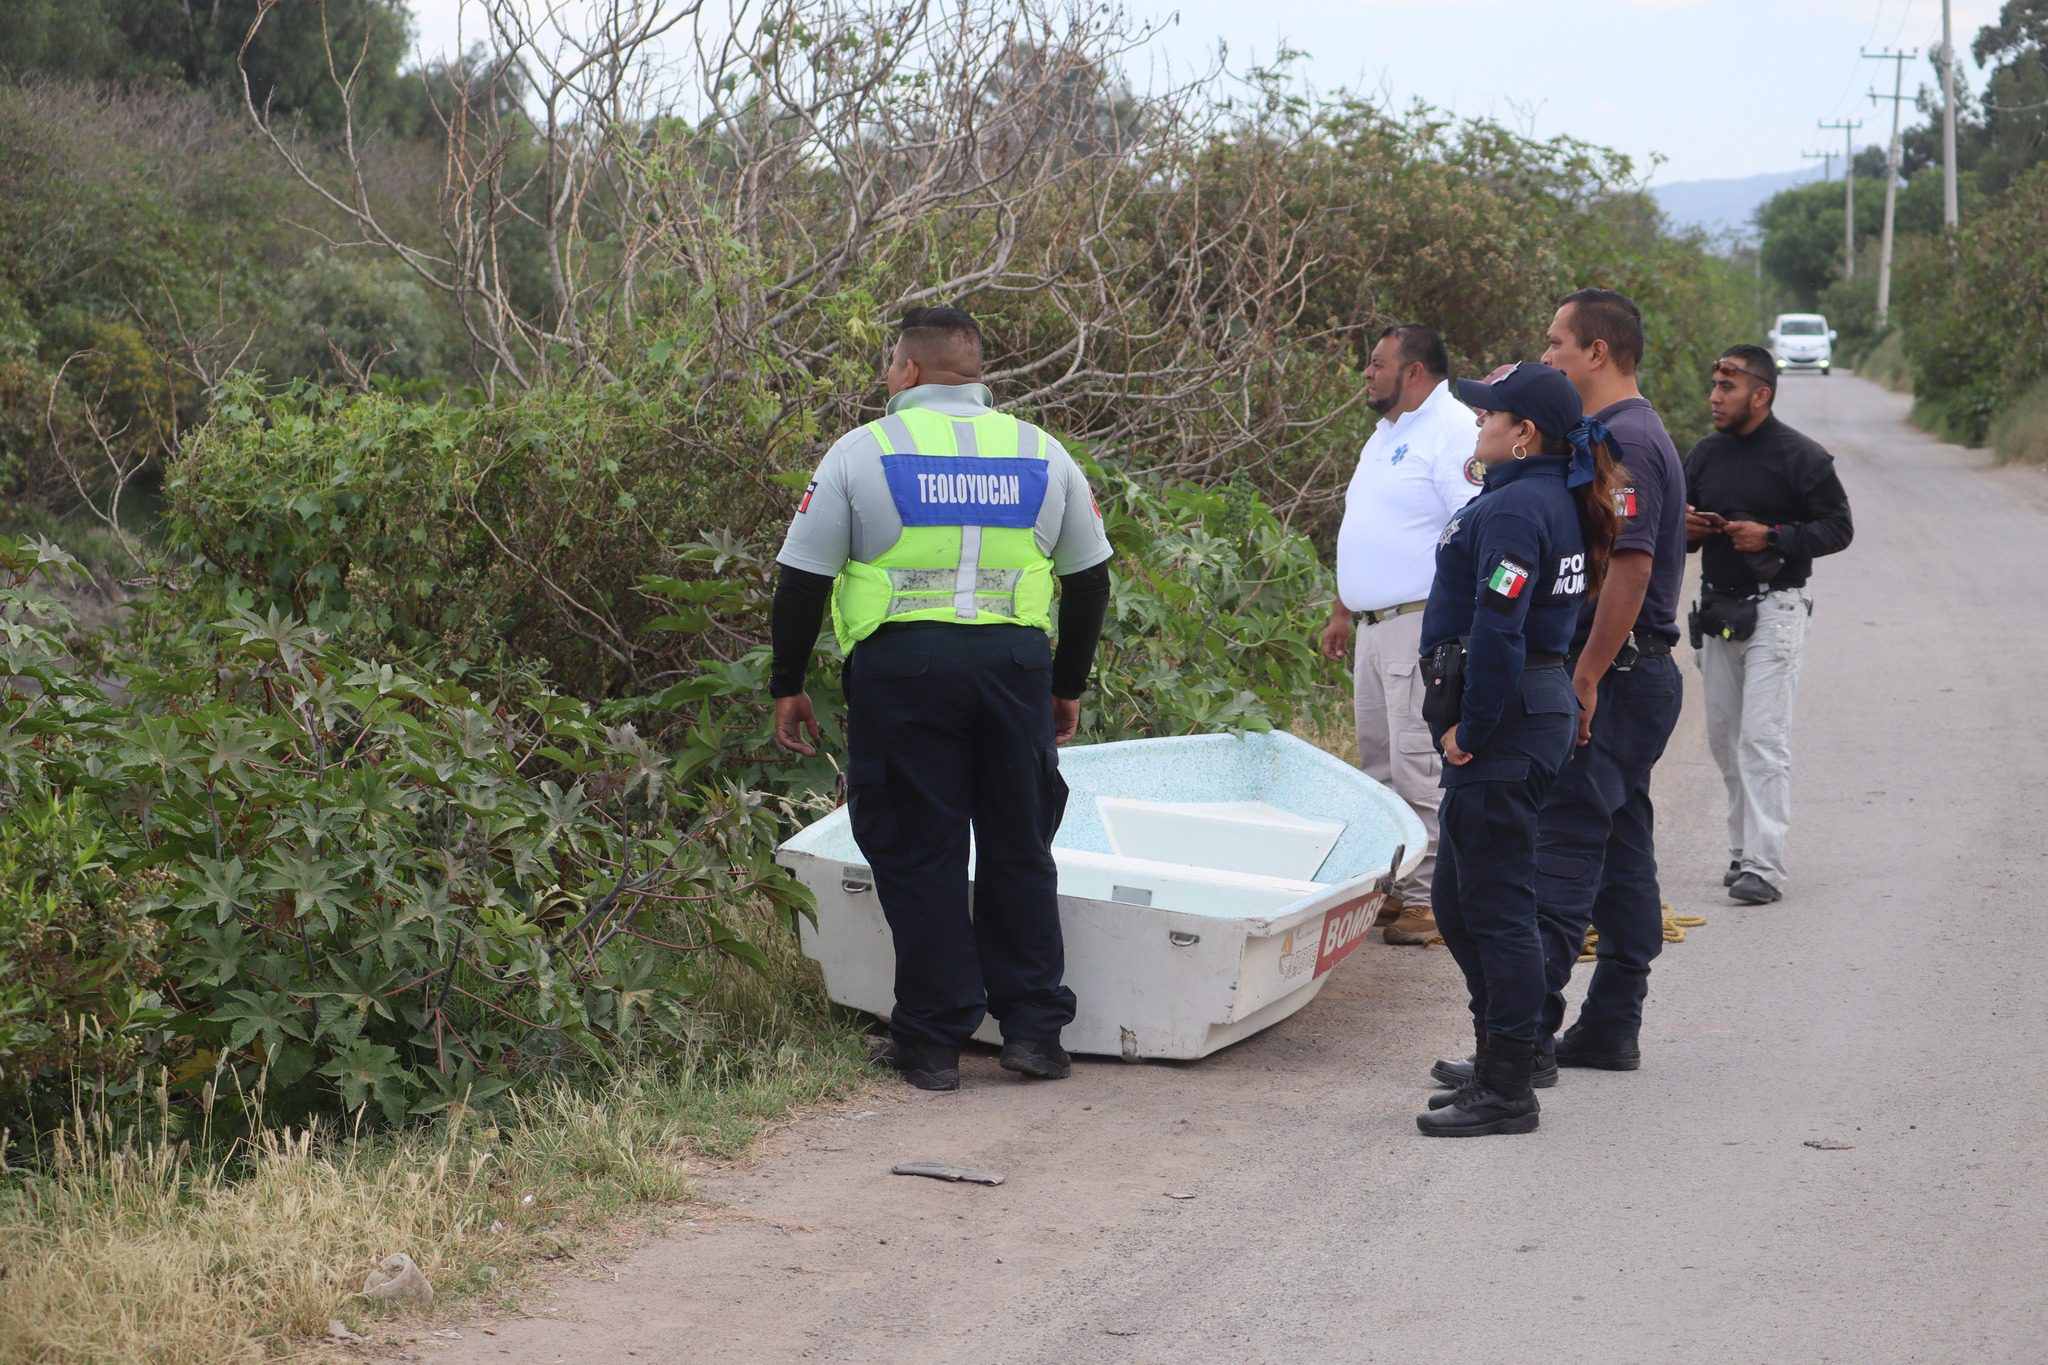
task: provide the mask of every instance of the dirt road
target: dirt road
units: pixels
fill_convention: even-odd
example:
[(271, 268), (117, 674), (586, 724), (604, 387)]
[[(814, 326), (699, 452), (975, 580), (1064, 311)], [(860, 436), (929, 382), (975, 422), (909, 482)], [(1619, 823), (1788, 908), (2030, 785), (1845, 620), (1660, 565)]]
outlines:
[[(1639, 1074), (1565, 1073), (1535, 1135), (1444, 1143), (1414, 1133), (1431, 1059), (1468, 1041), (1456, 970), (1442, 950), (1361, 949), (1308, 1011), (1264, 1035), (1193, 1066), (1083, 1063), (1069, 1083), (1028, 1087), (973, 1056), (959, 1094), (933, 1097), (886, 1085), (792, 1126), (746, 1169), (706, 1173), (705, 1192), (728, 1206), (639, 1251), (611, 1282), (563, 1282), (518, 1318), (425, 1352), (431, 1362), (1329, 1362), (1334, 1361), (1851, 1362), (2048, 1361), (2048, 932), (2040, 902), (2048, 871), (2048, 477), (1937, 443), (1904, 425), (1905, 400), (1843, 375), (1788, 381), (1780, 413), (1834, 449), (1857, 516), (1855, 546), (1816, 571), (1816, 608), (1795, 735), (1794, 882), (1783, 904), (1741, 909), (1721, 892), (1721, 786), (1705, 751), (1689, 649), (1687, 716), (1657, 779), (1667, 897), (1711, 920), (1658, 962)], [(997, 1189), (889, 1177), (890, 1163), (914, 1158), (993, 1168), (1009, 1178)]]

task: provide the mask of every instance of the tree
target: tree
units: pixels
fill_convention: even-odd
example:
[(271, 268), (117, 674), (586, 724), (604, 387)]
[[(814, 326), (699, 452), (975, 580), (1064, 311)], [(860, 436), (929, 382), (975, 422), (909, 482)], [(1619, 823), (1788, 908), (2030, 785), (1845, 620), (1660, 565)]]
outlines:
[(36, 73), (79, 80), (110, 74), (121, 50), (107, 0), (13, 0), (6, 20), (8, 53), (0, 72), (13, 80)]
[(335, 74), (354, 83), (354, 117), (359, 128), (390, 127), (411, 131), (421, 126), (424, 100), (416, 85), (400, 76), (412, 24), (406, 0), (236, 0), (17, 0), (9, 19), (10, 75), (42, 74), (67, 78), (165, 82), (239, 96), (238, 56), (258, 102), (281, 114), (301, 115), (320, 132), (338, 132), (344, 119)]
[[(1758, 209), (1755, 217), (1762, 234), (1762, 262), (1765, 272), (1789, 295), (1789, 301), (1804, 310), (1816, 306), (1820, 293), (1841, 273), (1844, 245), (1844, 191), (1840, 182), (1813, 182), (1779, 192)], [(1876, 238), (1881, 233), (1883, 183), (1881, 175), (1866, 179), (1859, 171), (1857, 193), (1865, 208), (1857, 214), (1857, 245)]]
[(1986, 188), (1994, 193), (2003, 190), (2026, 168), (2048, 158), (2048, 0), (2007, 0), (1996, 22), (1981, 29), (1970, 49), (1978, 64), (1991, 67), (1983, 98), (1985, 151), (1983, 158)]
[(1861, 178), (1876, 179), (1881, 190), (1888, 162), (1888, 154), (1884, 147), (1872, 144), (1856, 152), (1851, 163), (1854, 174)]

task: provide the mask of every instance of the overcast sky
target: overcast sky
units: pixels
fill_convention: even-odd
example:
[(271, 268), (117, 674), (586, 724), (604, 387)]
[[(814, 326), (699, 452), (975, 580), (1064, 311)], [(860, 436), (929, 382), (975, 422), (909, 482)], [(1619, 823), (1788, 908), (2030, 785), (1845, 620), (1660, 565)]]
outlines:
[[(1186, 73), (1225, 43), (1234, 68), (1271, 57), (1283, 41), (1308, 54), (1300, 69), (1317, 88), (1382, 92), (1402, 107), (1417, 98), (1462, 114), (1491, 115), (1536, 136), (1567, 134), (1620, 148), (1647, 169), (1649, 156), (1662, 155), (1653, 184), (1799, 169), (1804, 151), (1841, 147), (1842, 134), (1818, 132), (1815, 120), (1864, 119), (1857, 144), (1885, 142), (1891, 107), (1866, 98), (1873, 82), (1889, 92), (1892, 66), (1858, 59), (1859, 47), (1932, 50), (1941, 40), (1941, 0), (1396, 0), (1125, 0), (1133, 14), (1168, 22), (1158, 40), (1133, 57), (1133, 80), (1147, 84), (1145, 65)], [(422, 56), (452, 49), (462, 0), (412, 0)], [(1977, 29), (1995, 18), (2000, 0), (1952, 0), (1959, 80), (1982, 85), (1968, 49)], [(1906, 91), (1932, 79), (1932, 67), (1923, 60), (1907, 65)]]

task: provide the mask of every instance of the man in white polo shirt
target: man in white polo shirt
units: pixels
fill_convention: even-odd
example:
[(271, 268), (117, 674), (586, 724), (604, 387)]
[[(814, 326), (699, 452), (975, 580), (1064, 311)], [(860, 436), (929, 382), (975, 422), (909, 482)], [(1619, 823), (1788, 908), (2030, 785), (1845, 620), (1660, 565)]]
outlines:
[(1356, 732), (1361, 767), (1406, 800), (1423, 824), (1430, 843), (1417, 870), (1398, 885), (1383, 914), (1385, 940), (1391, 944), (1425, 945), (1437, 935), (1429, 897), (1435, 864), (1440, 760), (1421, 714), (1423, 687), (1418, 668), (1421, 612), (1431, 587), (1438, 539), (1447, 523), (1479, 490), (1484, 472), (1475, 457), (1476, 417), (1449, 390), (1447, 352), (1436, 331), (1419, 323), (1390, 328), (1377, 342), (1366, 370), (1367, 402), (1383, 418), (1366, 444), (1350, 483), (1337, 546), (1338, 596), (1320, 643), (1326, 658), (1342, 660), (1357, 625), (1354, 675)]

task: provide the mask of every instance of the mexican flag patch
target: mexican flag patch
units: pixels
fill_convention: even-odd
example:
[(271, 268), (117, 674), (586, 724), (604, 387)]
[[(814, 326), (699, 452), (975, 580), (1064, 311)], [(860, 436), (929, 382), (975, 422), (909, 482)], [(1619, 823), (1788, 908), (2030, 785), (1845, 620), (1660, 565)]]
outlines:
[(1633, 519), (1637, 514), (1637, 495), (1634, 486), (1627, 486), (1617, 490), (1615, 494), (1615, 505), (1617, 514), (1624, 519)]
[(1531, 568), (1509, 557), (1503, 557), (1488, 576), (1485, 586), (1485, 604), (1494, 611), (1507, 612), (1513, 610), (1514, 605), (1523, 595), (1531, 577)]

